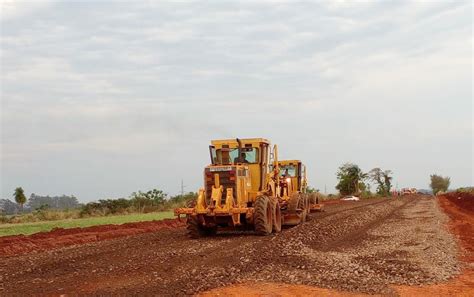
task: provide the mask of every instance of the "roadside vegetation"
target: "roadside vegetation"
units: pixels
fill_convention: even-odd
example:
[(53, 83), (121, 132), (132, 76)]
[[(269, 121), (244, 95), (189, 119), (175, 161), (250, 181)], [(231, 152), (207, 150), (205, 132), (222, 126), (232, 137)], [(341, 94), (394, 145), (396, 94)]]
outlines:
[[(5, 224), (26, 224), (22, 228), (28, 228), (24, 234), (30, 234), (30, 230), (42, 231), (56, 227), (66, 228), (80, 226), (89, 226), (99, 224), (111, 224), (135, 221), (139, 220), (156, 219), (163, 217), (172, 217), (171, 209), (184, 206), (196, 197), (196, 193), (190, 192), (186, 194), (168, 197), (163, 191), (156, 189), (144, 192), (140, 191), (132, 193), (128, 198), (110, 199), (103, 199), (85, 204), (79, 204), (75, 196), (60, 196), (54, 197), (31, 194), (30, 199), (26, 199), (23, 189), (19, 187), (15, 191), (14, 198), (17, 203), (4, 199), (0, 203), (0, 225), (3, 229)], [(55, 223), (43, 224), (44, 221), (49, 221)], [(0, 232), (0, 236), (6, 232)]]
[(56, 228), (67, 228), (86, 227), (109, 224), (121, 224), (133, 222), (140, 222), (145, 221), (160, 220), (174, 217), (173, 212), (169, 211), (161, 211), (163, 212), (143, 213), (137, 213), (122, 215), (107, 216), (70, 219), (66, 219), (47, 221), (39, 221), (30, 223), (0, 224), (0, 237), (21, 234), (27, 235), (40, 232), (46, 232)]
[[(365, 173), (361, 170), (359, 166), (353, 163), (346, 163), (340, 166), (336, 174), (338, 181), (336, 188), (339, 192), (339, 197), (350, 195), (355, 195), (362, 198), (379, 197), (386, 197), (391, 195), (393, 191), (392, 185), (393, 173), (391, 170), (384, 170), (377, 167)], [(430, 187), (434, 195), (439, 195), (450, 191), (449, 188), (451, 182), (450, 177), (433, 174), (430, 177)], [(455, 190), (458, 192), (465, 192), (474, 193), (474, 188), (473, 187), (466, 187)], [(375, 193), (371, 192), (371, 183), (375, 184), (376, 188)], [(428, 190), (419, 190), (425, 194), (431, 194)], [(331, 199), (332, 194), (327, 196), (326, 199)]]
[(462, 187), (460, 188), (459, 188), (455, 191), (462, 193), (469, 193), (474, 194), (474, 187)]

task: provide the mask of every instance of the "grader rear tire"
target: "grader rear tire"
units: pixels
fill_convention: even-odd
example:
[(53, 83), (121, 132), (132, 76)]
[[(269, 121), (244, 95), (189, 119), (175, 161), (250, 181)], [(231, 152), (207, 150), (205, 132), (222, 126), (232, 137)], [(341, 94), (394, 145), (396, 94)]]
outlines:
[(306, 217), (306, 221), (310, 221), (311, 219), (311, 215), (310, 217), (311, 211), (311, 203), (310, 196), (307, 194), (305, 194), (306, 204), (306, 213), (307, 213)]
[(198, 220), (197, 216), (188, 215), (187, 220), (187, 232), (189, 237), (195, 239), (202, 237), (215, 235), (217, 231), (217, 227), (206, 227), (201, 225)]
[(280, 232), (282, 228), (282, 218), (280, 205), (277, 199), (275, 198), (273, 199), (272, 200), (272, 206), (273, 212), (272, 210), (273, 216), (273, 232), (276, 233)]
[(267, 235), (271, 234), (272, 230), (273, 222), (273, 215), (272, 217), (273, 211), (272, 204), (269, 198), (265, 196), (258, 196), (255, 203), (254, 214), (254, 224), (255, 232), (259, 235)]

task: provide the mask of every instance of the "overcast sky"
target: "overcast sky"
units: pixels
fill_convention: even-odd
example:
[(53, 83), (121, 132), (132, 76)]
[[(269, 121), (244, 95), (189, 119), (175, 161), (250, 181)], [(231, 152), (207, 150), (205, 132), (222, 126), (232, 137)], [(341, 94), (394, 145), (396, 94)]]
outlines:
[(355, 162), (366, 172), (375, 167), (392, 170), (398, 187), (428, 188), (430, 173), (451, 176), (452, 188), (473, 185), (472, 20), (472, 1), (376, 1), (365, 3), (331, 1), (315, 3), (301, 2), (215, 1), (168, 3), (163, 1), (97, 2), (22, 2), (1, 0), (1, 198), (11, 198), (15, 187), (22, 185), (28, 196), (32, 193), (47, 195), (74, 194), (82, 201), (129, 196), (130, 192), (158, 188), (177, 195), (183, 178), (186, 191), (195, 191), (202, 185), (202, 168), (209, 163), (208, 144), (211, 139), (264, 137), (279, 145), (280, 158), (300, 158), (308, 165), (310, 186), (335, 193), (337, 167), (346, 162)]

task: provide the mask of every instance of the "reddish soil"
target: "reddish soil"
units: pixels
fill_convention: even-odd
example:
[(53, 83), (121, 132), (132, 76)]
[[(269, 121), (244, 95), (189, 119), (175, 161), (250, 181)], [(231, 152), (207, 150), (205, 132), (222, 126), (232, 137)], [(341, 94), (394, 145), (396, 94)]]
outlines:
[(444, 284), (433, 285), (429, 286), (416, 287), (402, 286), (396, 287), (397, 292), (403, 296), (466, 296), (474, 296), (474, 195), (469, 193), (455, 193), (446, 194), (438, 197), (439, 204), (445, 212), (450, 218), (449, 226), (450, 231), (458, 237), (460, 245), (463, 249), (460, 259), (467, 264), (462, 274), (448, 282)]
[[(144, 233), (138, 235), (105, 240), (113, 238), (97, 234), (94, 243), (58, 249), (46, 241), (56, 242), (55, 236), (45, 237), (42, 248), (51, 250), (31, 254), (21, 251), (10, 257), (0, 257), (0, 295), (78, 295), (83, 294), (106, 295), (144, 295), (177, 296), (201, 293), (205, 296), (361, 296), (364, 294), (343, 292), (349, 289), (371, 294), (389, 292), (406, 296), (443, 296), (467, 294), (473, 296), (472, 274), (463, 274), (456, 283), (439, 284), (434, 286), (396, 288), (397, 292), (384, 289), (393, 274), (379, 269), (387, 266), (382, 260), (393, 259), (398, 245), (391, 242), (399, 239), (397, 228), (403, 230), (400, 226), (410, 226), (402, 212), (410, 209), (417, 220), (430, 220), (429, 204), (437, 209), (433, 198), (404, 197), (399, 199), (375, 199), (329, 205), (325, 212), (314, 213), (310, 221), (272, 236), (262, 237), (244, 233), (223, 233), (213, 237), (191, 240), (187, 238), (185, 228), (178, 228), (174, 225), (142, 230), (131, 234)], [(412, 279), (412, 272), (418, 269), (417, 262), (391, 261), (389, 266), (401, 275), (400, 280)], [(68, 230), (56, 230), (56, 237), (67, 236), (77, 244), (77, 238), (86, 236), (88, 228), (78, 229), (76, 234), (70, 234)], [(378, 245), (367, 244), (367, 250), (379, 249), (371, 258), (358, 259), (365, 254), (363, 243), (369, 241)], [(371, 266), (358, 266), (361, 275), (354, 277), (354, 267), (346, 264), (363, 263)], [(369, 235), (368, 231), (380, 229), (389, 237)], [(27, 241), (5, 244), (5, 246), (28, 245)], [(113, 226), (122, 236), (125, 225)], [(440, 243), (433, 238), (430, 245), (435, 246)], [(347, 248), (347, 238), (355, 249)], [(431, 248), (422, 253), (423, 257), (430, 254)], [(415, 241), (411, 246), (414, 250), (419, 244)], [(453, 259), (456, 252), (447, 252)], [(31, 239), (35, 235), (19, 237)], [(169, 220), (179, 225), (184, 222)], [(303, 259), (307, 265), (300, 267)], [(149, 222), (161, 225), (166, 224), (159, 222)], [(399, 244), (408, 242), (404, 238)], [(425, 278), (424, 274), (417, 274), (421, 278)]]
[(251, 296), (291, 297), (294, 296), (307, 296), (330, 297), (344, 297), (367, 296), (380, 296), (378, 295), (370, 295), (357, 293), (345, 292), (304, 285), (293, 285), (281, 283), (247, 283), (245, 284), (241, 284), (229, 286), (227, 287), (214, 289), (199, 295), (199, 297), (209, 297), (226, 296), (230, 297)]
[(130, 223), (118, 225), (106, 225), (94, 226), (83, 228), (72, 228), (66, 229), (60, 228), (56, 228), (48, 232), (42, 232), (31, 235), (20, 235), (0, 237), (0, 257), (5, 256), (14, 256), (35, 251), (47, 250), (55, 248), (99, 241), (149, 232), (153, 232), (162, 229), (169, 228), (177, 228), (185, 225), (184, 220), (170, 219), (163, 219), (165, 220)]
[[(68, 246), (106, 240), (115, 238), (143, 233), (152, 232), (165, 228), (176, 228), (185, 226), (185, 220), (171, 219), (164, 219), (166, 220), (130, 223), (118, 225), (106, 225), (94, 226), (83, 228), (56, 228), (48, 232), (41, 232), (30, 235), (17, 235), (0, 237), (0, 257), (5, 256), (14, 256), (37, 251), (41, 251)], [(322, 203), (327, 204), (339, 204), (348, 201), (336, 200), (329, 200)]]
[[(451, 193), (438, 197), (439, 204), (445, 212), (450, 217), (449, 230), (458, 237), (464, 252), (460, 258), (467, 263), (463, 273), (446, 283), (423, 286), (392, 286), (400, 296), (413, 296), (417, 297), (432, 296), (474, 296), (474, 195), (467, 193)], [(199, 295), (207, 297), (214, 296), (308, 296), (368, 296), (364, 294), (344, 292), (310, 286), (275, 283), (260, 283), (256, 284), (249, 283), (217, 288)]]
[(458, 236), (460, 243), (464, 250), (464, 253), (461, 259), (474, 265), (474, 194), (466, 193), (450, 193), (439, 197), (439, 202), (442, 208), (443, 208), (450, 218), (450, 223), (449, 225), (451, 232)]

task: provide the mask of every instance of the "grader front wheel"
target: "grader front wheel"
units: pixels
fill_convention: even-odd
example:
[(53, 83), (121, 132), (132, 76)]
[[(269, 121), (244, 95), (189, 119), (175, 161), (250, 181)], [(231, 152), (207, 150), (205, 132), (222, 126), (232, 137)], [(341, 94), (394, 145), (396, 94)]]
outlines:
[(255, 232), (259, 235), (268, 235), (272, 232), (273, 222), (273, 209), (272, 204), (269, 198), (265, 196), (258, 196), (255, 203), (254, 216), (254, 224)]

